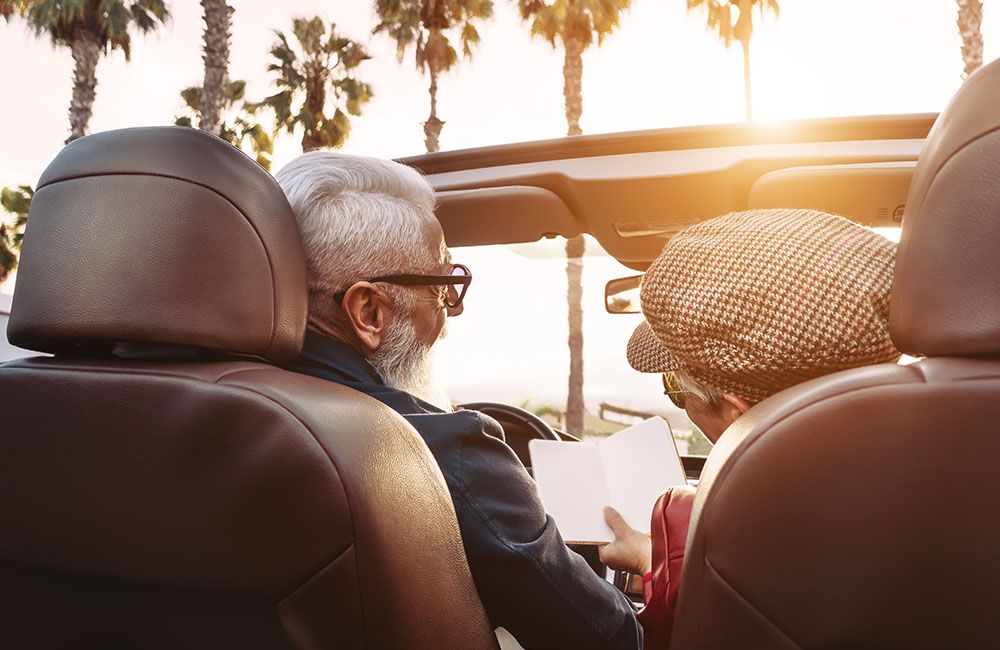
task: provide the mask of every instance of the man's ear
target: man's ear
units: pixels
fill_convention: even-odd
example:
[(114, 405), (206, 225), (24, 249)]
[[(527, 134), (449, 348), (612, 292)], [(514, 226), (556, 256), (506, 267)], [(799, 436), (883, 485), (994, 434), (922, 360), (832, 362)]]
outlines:
[(731, 422), (734, 421), (750, 409), (750, 405), (747, 401), (740, 397), (732, 394), (724, 393), (723, 416)]
[(349, 327), (362, 346), (373, 352), (379, 347), (392, 321), (391, 300), (384, 290), (369, 282), (356, 282), (345, 293), (342, 305)]

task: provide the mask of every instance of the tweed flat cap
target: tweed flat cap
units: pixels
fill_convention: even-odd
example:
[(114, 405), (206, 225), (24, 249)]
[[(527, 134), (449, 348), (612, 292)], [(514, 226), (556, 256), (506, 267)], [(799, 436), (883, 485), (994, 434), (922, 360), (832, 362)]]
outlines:
[(896, 246), (880, 235), (839, 216), (808, 210), (769, 209), (733, 213), (690, 226), (673, 237), (644, 275), (639, 296), (646, 320), (636, 329), (627, 346), (629, 364), (643, 373), (683, 370), (707, 387), (742, 397), (752, 404), (802, 381), (845, 369), (894, 360), (900, 356), (888, 334), (888, 304)]

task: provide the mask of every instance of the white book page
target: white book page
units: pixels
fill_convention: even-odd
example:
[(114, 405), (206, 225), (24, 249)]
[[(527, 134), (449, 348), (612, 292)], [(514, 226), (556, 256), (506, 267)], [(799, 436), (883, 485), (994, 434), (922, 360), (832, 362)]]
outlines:
[(613, 541), (614, 535), (604, 521), (603, 507), (611, 502), (603, 469), (601, 454), (597, 446), (589, 443), (530, 440), (529, 448), (534, 476), (542, 503), (546, 511), (555, 521), (564, 540), (569, 543), (600, 543)]
[(616, 433), (598, 444), (602, 459), (610, 497), (610, 504), (618, 510), (630, 526), (644, 533), (649, 533), (652, 510), (658, 497), (669, 487), (686, 484), (686, 478), (668, 423), (659, 417), (654, 417)]

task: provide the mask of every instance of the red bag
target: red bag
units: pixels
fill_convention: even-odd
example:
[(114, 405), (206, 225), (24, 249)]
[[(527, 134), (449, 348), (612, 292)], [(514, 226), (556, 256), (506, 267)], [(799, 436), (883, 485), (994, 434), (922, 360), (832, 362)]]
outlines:
[(657, 501), (653, 510), (651, 522), (652, 552), (652, 566), (649, 580), (644, 586), (644, 598), (646, 605), (636, 616), (644, 628), (644, 648), (655, 650), (668, 650), (680, 587), (685, 547), (695, 490), (692, 486), (678, 486), (668, 489)]

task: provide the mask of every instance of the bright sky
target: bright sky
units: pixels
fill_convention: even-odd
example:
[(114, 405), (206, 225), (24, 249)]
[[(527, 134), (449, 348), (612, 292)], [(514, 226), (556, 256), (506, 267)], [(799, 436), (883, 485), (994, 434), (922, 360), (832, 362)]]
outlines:
[[(962, 66), (954, 0), (781, 0), (782, 17), (758, 24), (752, 56), (756, 118), (765, 119), (939, 110), (958, 87)], [(583, 130), (592, 133), (735, 121), (743, 119), (742, 61), (738, 46), (726, 51), (716, 37), (705, 30), (703, 13), (687, 13), (684, 0), (634, 0), (618, 31), (585, 55)], [(562, 57), (541, 40), (531, 38), (510, 0), (495, 0), (495, 18), (480, 28), (483, 40), (477, 56), (442, 79), (439, 113), (446, 122), (441, 148), (450, 149), (562, 136), (566, 132), (562, 106)], [(423, 151), (421, 124), (427, 113), (426, 80), (415, 71), (411, 52), (401, 67), (395, 61), (395, 48), (387, 38), (369, 36), (375, 21), (371, 2), (292, 0), (278, 3), (229, 0), (235, 6), (231, 74), (249, 81), (249, 98), (258, 99), (269, 91), (265, 67), (273, 29), (288, 29), (291, 16), (318, 14), (337, 23), (343, 34), (368, 43), (374, 59), (362, 68), (376, 95), (356, 124), (345, 151), (393, 157)], [(67, 133), (72, 64), (69, 53), (29, 34), (21, 21), (0, 25), (0, 75), (8, 92), (0, 107), (0, 123), (6, 126), (0, 157), (0, 184), (33, 182), (61, 145)], [(128, 126), (171, 123), (180, 106), (178, 90), (201, 81), (201, 8), (194, 0), (170, 2), (174, 18), (158, 35), (135, 38), (131, 65), (119, 52), (101, 61), (92, 132)], [(991, 36), (1000, 25), (1000, 15), (987, 0), (983, 27), (987, 61), (1000, 54), (1000, 47)], [(280, 142), (277, 167), (297, 153), (297, 138)]]
[[(954, 0), (781, 0), (781, 18), (758, 21), (751, 53), (755, 115), (760, 120), (864, 114), (939, 111), (959, 86), (962, 66)], [(584, 133), (593, 133), (736, 121), (743, 119), (742, 59), (738, 46), (727, 51), (705, 27), (703, 13), (687, 13), (684, 0), (634, 0), (618, 31), (584, 56)], [(440, 82), (439, 114), (446, 122), (441, 140), (444, 150), (562, 136), (565, 132), (562, 91), (562, 56), (545, 42), (530, 38), (511, 1), (495, 0), (495, 17), (479, 28), (483, 41), (475, 60), (464, 63)], [(265, 67), (273, 29), (288, 29), (292, 16), (317, 14), (336, 23), (344, 35), (366, 42), (374, 59), (363, 66), (362, 77), (374, 86), (375, 98), (355, 122), (346, 152), (395, 157), (423, 151), (421, 124), (428, 112), (427, 81), (416, 72), (410, 52), (402, 65), (396, 63), (394, 46), (387, 38), (369, 36), (375, 21), (371, 2), (288, 1), (269, 2), (230, 0), (235, 9), (230, 76), (248, 80), (248, 98), (259, 99), (270, 91)], [(0, 186), (34, 182), (66, 138), (72, 67), (70, 53), (28, 33), (22, 21), (0, 24), (0, 75), (8, 92), (0, 103), (0, 123), (5, 126), (0, 156)], [(91, 132), (138, 125), (170, 124), (180, 107), (179, 89), (201, 82), (201, 8), (194, 0), (170, 3), (174, 18), (160, 34), (135, 38), (130, 65), (119, 52), (101, 61)], [(516, 357), (495, 353), (481, 358), (505, 370), (497, 377), (471, 377), (455, 387), (466, 396), (488, 397), (490, 386), (507, 386), (527, 370), (545, 389), (531, 391), (558, 403), (565, 391), (565, 286), (559, 285), (562, 262), (551, 259), (552, 292), (538, 309), (517, 344), (525, 350)], [(663, 402), (650, 379), (628, 371), (620, 356), (631, 320), (599, 325), (603, 282), (618, 271), (613, 261), (590, 261), (587, 272), (588, 402), (603, 400), (604, 383), (627, 403), (636, 392)], [(455, 348), (481, 353), (483, 346), (506, 348), (492, 328), (504, 314), (483, 302), (478, 318), (470, 308), (451, 328)], [(455, 258), (474, 262), (477, 278), (469, 297), (497, 282), (495, 306), (510, 298), (512, 284), (498, 280), (514, 258), (507, 250), (457, 252)], [(987, 0), (983, 27), (986, 61), (1000, 55), (1000, 12)], [(298, 138), (282, 137), (277, 146), (275, 170), (298, 153)], [(449, 372), (457, 371), (472, 354), (449, 352), (443, 362)], [(555, 361), (541, 360), (542, 344), (559, 351)], [(649, 405), (645, 398), (630, 403)]]

